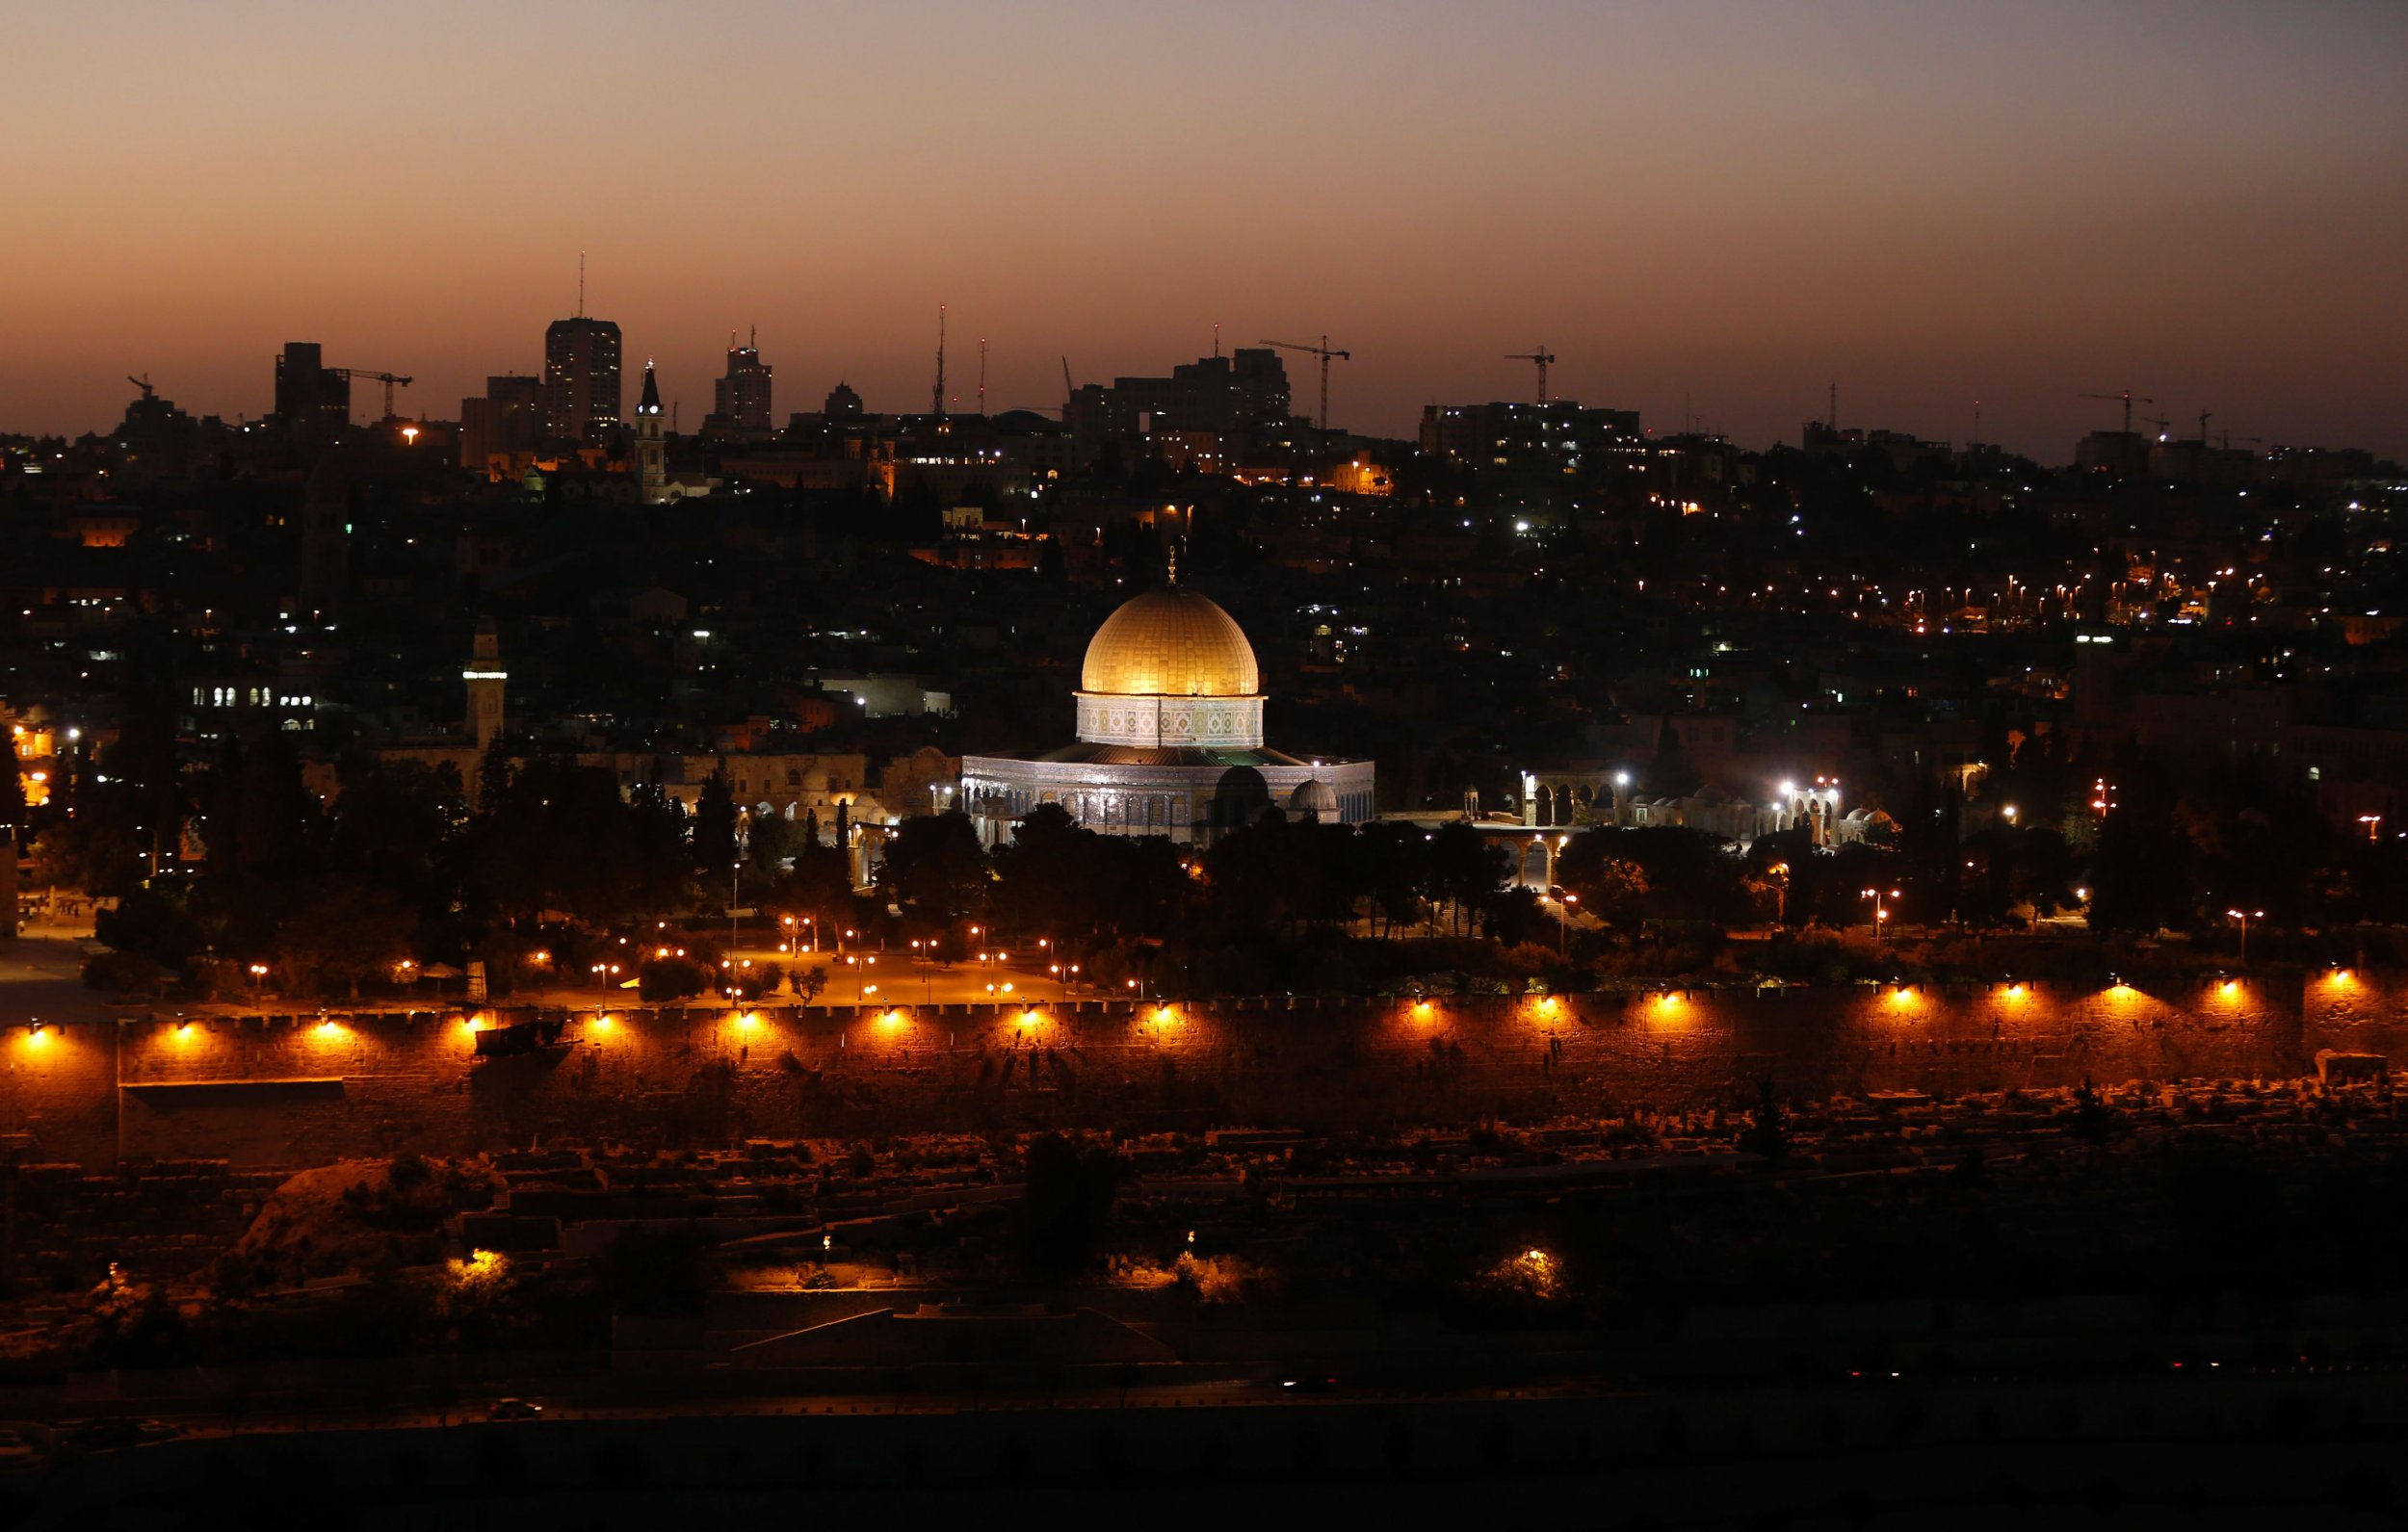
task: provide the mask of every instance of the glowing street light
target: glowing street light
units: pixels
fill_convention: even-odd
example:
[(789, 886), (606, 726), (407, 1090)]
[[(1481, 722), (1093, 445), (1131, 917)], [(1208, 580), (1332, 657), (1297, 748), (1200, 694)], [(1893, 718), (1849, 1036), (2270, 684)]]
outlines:
[(2228, 909), (2227, 917), (2239, 922), (2240, 937), (2239, 948), (2239, 963), (2245, 967), (2247, 960), (2246, 952), (2249, 922), (2252, 919), (2263, 920), (2264, 914), (2264, 910), (2246, 911), (2238, 909)]
[(1895, 888), (1886, 892), (1869, 888), (1861, 891), (1860, 898), (1872, 902), (1873, 910), (1871, 928), (1878, 939), (1893, 912), (1888, 907), (1888, 902), (1898, 899), (1902, 893)]

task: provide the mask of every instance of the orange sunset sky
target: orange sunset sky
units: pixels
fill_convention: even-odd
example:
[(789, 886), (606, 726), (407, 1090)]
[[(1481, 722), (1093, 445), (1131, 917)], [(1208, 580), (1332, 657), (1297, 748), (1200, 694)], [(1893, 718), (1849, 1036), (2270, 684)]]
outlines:
[[(2190, 431), (2202, 408), (2239, 436), (2408, 454), (2408, 7), (2395, 4), (100, 4), (16, 9), (9, 24), (9, 208), (0, 290), (0, 430), (86, 431), (117, 421), (137, 372), (193, 412), (264, 413), (279, 343), (321, 340), (330, 363), (413, 374), (406, 410), (448, 419), (488, 373), (537, 370), (544, 324), (574, 309), (578, 251), (589, 258), (589, 310), (622, 325), (631, 370), (652, 355), (689, 428), (704, 413), (729, 329), (757, 325), (784, 415), (847, 378), (879, 410), (927, 406), (939, 301), (953, 314), (952, 392), (969, 405), (980, 335), (990, 340), (989, 406), (1059, 405), (1063, 356), (1080, 381), (1164, 371), (1212, 345), (1328, 335), (1356, 353), (1334, 377), (1336, 424), (1401, 436), (1425, 402), (1528, 397), (1531, 372), (1504, 353), (1552, 347), (1557, 396), (1641, 411), (1660, 431), (1694, 419), (1755, 446), (1794, 435), (1837, 382), (1843, 422), (1967, 440), (1979, 398), (1985, 437), (2057, 462), (2116, 410), (2076, 395), (2132, 387)], [(1309, 363), (1290, 362), (1299, 408), (1316, 407)]]

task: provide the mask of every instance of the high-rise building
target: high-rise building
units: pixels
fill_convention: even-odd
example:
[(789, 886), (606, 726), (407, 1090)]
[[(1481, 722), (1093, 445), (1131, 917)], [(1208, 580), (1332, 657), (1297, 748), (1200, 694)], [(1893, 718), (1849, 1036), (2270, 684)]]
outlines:
[(553, 322), (547, 328), (545, 346), (543, 430), (546, 438), (591, 443), (601, 440), (620, 426), (621, 388), (620, 366), (621, 344), (619, 327), (614, 323), (581, 316)]
[(313, 435), (344, 427), (350, 420), (350, 378), (345, 373), (324, 367), (321, 344), (287, 342), (276, 358), (275, 377), (275, 412), (285, 430), (300, 435)]
[(772, 429), (772, 366), (761, 361), (757, 345), (736, 346), (731, 332), (725, 376), (715, 382), (715, 413), (728, 428), (740, 431), (766, 432)]
[(641, 497), (645, 504), (658, 504), (667, 500), (662, 411), (653, 364), (648, 360), (643, 369), (641, 390), (634, 420), (635, 442)]
[(182, 475), (224, 444), (228, 432), (216, 415), (196, 419), (157, 394), (145, 379), (130, 379), (143, 391), (128, 406), (114, 440), (121, 454), (120, 471), (130, 478)]
[(461, 400), (460, 464), (469, 471), (496, 476), (514, 474), (535, 452), (543, 437), (544, 403), (542, 379), (528, 375), (489, 376), (485, 395)]
[(1635, 451), (1644, 444), (1637, 411), (1587, 408), (1566, 400), (1539, 404), (1498, 401), (1481, 405), (1426, 405), (1419, 432), (1421, 453), (1457, 467), (1521, 472), (1558, 477), (1599, 467), (1610, 459), (1606, 454)]
[(1070, 435), (1090, 440), (1165, 431), (1207, 431), (1240, 438), (1289, 419), (1290, 388), (1282, 360), (1272, 349), (1245, 348), (1229, 356), (1217, 355), (1175, 366), (1169, 378), (1116, 377), (1112, 385), (1088, 384), (1074, 390), (1065, 403), (1064, 422)]

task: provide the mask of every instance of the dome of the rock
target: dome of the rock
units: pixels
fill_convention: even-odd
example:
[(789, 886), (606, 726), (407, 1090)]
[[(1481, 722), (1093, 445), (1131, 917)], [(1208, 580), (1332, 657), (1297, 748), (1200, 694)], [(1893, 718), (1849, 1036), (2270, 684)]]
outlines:
[(1212, 599), (1188, 589), (1172, 588), (1146, 592), (1124, 603), (1099, 628), (1086, 651), (1081, 688), (1087, 693), (1128, 696), (1252, 697), (1260, 691), (1260, 673), (1252, 647), (1237, 622)]

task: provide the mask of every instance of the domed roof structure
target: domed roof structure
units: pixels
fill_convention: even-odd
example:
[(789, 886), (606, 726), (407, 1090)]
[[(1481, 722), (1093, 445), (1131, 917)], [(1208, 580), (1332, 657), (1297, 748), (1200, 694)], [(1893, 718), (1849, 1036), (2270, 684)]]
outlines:
[(1253, 697), (1260, 692), (1260, 674), (1255, 656), (1242, 628), (1217, 603), (1193, 591), (1175, 587), (1143, 593), (1121, 605), (1097, 631), (1085, 655), (1082, 684), (1084, 692), (1125, 696)]
[(1313, 814), (1325, 822), (1335, 822), (1340, 817), (1340, 804), (1334, 788), (1328, 783), (1318, 778), (1312, 778), (1296, 786), (1290, 794), (1288, 808), (1292, 815)]
[(957, 805), (977, 824), (982, 844), (1001, 844), (1032, 814), (1052, 805), (1098, 833), (1209, 844), (1216, 836), (1288, 816), (1348, 825), (1370, 818), (1374, 797), (1373, 763), (1359, 760), (1301, 760), (1269, 748), (1264, 738), (1265, 697), (1256, 655), (1239, 624), (1212, 599), (1174, 585), (1126, 600), (1096, 631), (1086, 652), (1075, 706), (1076, 742), (1035, 757), (963, 756)]

